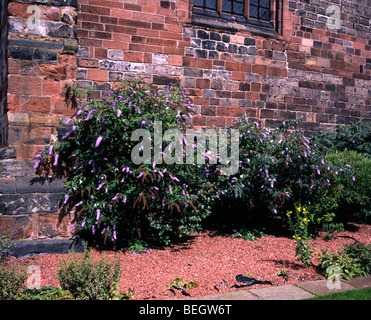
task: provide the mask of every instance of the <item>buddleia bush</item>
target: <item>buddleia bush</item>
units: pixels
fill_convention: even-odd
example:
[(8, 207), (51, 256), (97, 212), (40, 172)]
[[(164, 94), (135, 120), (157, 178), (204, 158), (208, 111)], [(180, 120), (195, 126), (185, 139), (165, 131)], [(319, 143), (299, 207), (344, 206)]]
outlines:
[[(69, 88), (70, 96), (80, 108), (73, 116), (64, 122), (69, 127), (62, 140), (45, 147), (37, 157), (36, 170), (41, 175), (66, 176), (65, 189), (60, 205), (62, 212), (75, 212), (75, 222), (82, 232), (96, 239), (101, 238), (105, 241), (127, 244), (134, 243), (139, 239), (156, 244), (167, 244), (171, 241), (182, 238), (190, 233), (199, 229), (201, 220), (209, 213), (209, 208), (215, 194), (212, 185), (207, 181), (208, 163), (197, 165), (185, 165), (176, 160), (171, 164), (156, 160), (153, 139), (156, 130), (165, 132), (174, 128), (183, 133), (188, 124), (189, 115), (193, 111), (184, 89), (172, 85), (160, 89), (138, 80), (131, 82), (122, 81), (113, 88), (108, 99), (103, 101), (98, 101), (91, 97), (92, 91), (73, 86)], [(162, 147), (171, 151), (171, 156), (176, 153), (172, 148), (172, 141), (170, 138)], [(143, 137), (134, 134), (139, 128), (145, 130)], [(155, 125), (156, 120), (161, 122), (160, 127)]]
[[(232, 214), (231, 219), (235, 219), (238, 213), (238, 219), (244, 220), (248, 224), (255, 219), (259, 220), (264, 214), (277, 217), (284, 223), (288, 222), (287, 212), (296, 210), (295, 208), (305, 206), (309, 213), (310, 219), (309, 228), (314, 231), (332, 220), (338, 204), (338, 184), (331, 184), (331, 178), (339, 169), (335, 164), (326, 162), (325, 154), (321, 146), (308, 139), (298, 127), (298, 122), (287, 121), (275, 129), (267, 129), (243, 116), (233, 127), (239, 129), (239, 169), (237, 174), (225, 177), (220, 180), (219, 190), (222, 202)], [(346, 167), (340, 172), (345, 178), (351, 180), (352, 176), (352, 170)]]

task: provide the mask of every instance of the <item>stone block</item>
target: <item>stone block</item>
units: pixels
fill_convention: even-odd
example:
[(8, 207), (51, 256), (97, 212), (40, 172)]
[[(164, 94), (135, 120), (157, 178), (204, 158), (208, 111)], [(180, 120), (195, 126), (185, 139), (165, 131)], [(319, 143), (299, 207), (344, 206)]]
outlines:
[(28, 199), (28, 197), (20, 197), (22, 196), (11, 194), (13, 195), (7, 194), (0, 194), (0, 214), (5, 215), (12, 215), (23, 214), (27, 213)]
[(0, 163), (0, 177), (25, 177), (34, 176), (35, 174), (35, 169), (33, 168), (35, 164), (35, 161), (25, 161), (13, 160), (7, 159), (9, 160), (1, 160)]
[(80, 253), (84, 252), (84, 248), (85, 244), (83, 240), (76, 236), (69, 239), (54, 239), (19, 241), (16, 247), (13, 251), (15, 257), (19, 257), (30, 256), (40, 254), (66, 254), (70, 252)]
[(32, 60), (33, 54), (33, 49), (28, 47), (9, 46), (9, 52), (11, 57), (15, 59), (28, 60)]
[(15, 180), (15, 184), (17, 193), (23, 194), (24, 193), (47, 193), (48, 191), (48, 185), (45, 179), (40, 177), (16, 177)]
[(16, 158), (17, 153), (16, 148), (12, 147), (6, 147), (4, 148), (0, 148), (0, 160)]
[(71, 229), (68, 223), (66, 222), (67, 219), (63, 219), (66, 221), (62, 221), (60, 221), (59, 214), (41, 214), (39, 215), (38, 224), (38, 238), (53, 238), (58, 236), (63, 237), (65, 237), (71, 235), (70, 229)]
[(12, 194), (16, 192), (15, 187), (14, 178), (10, 177), (0, 177), (0, 194)]
[[(8, 216), (2, 215), (0, 218), (0, 230), (2, 231), (9, 232), (11, 237), (13, 235), (15, 240), (28, 238), (32, 236), (33, 228), (32, 217), (28, 215), (11, 216), (7, 215)], [(13, 249), (15, 249), (19, 246), (15, 246), (17, 247)]]
[(39, 193), (41, 194), (31, 194), (27, 195), (28, 201), (27, 206), (27, 210), (26, 208), (27, 213), (39, 213), (48, 212), (50, 213), (57, 212), (59, 209), (58, 203), (61, 198), (61, 194), (56, 193), (56, 194), (51, 193), (47, 193), (43, 194)]

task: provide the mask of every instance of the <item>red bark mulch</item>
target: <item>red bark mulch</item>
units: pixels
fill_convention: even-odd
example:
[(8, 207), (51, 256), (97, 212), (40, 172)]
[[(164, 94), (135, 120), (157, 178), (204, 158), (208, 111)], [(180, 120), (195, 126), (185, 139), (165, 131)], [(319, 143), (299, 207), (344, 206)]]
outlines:
[[(237, 283), (234, 276), (241, 274), (253, 277), (259, 280), (268, 280), (275, 286), (313, 280), (324, 279), (314, 267), (305, 268), (300, 261), (296, 261), (294, 239), (269, 235), (255, 242), (232, 237), (219, 235), (215, 236), (207, 232), (202, 232), (192, 236), (188, 242), (161, 249), (152, 249), (149, 253), (136, 254), (129, 252), (101, 252), (93, 250), (92, 257), (100, 257), (105, 254), (107, 258), (119, 259), (121, 265), (120, 292), (127, 291), (129, 287), (134, 288), (135, 292), (134, 299), (162, 299), (183, 298), (182, 292), (176, 290), (176, 295), (168, 289), (168, 285), (178, 277), (185, 281), (197, 281), (198, 287), (186, 291), (194, 297), (238, 290), (230, 287)], [(41, 286), (59, 286), (56, 274), (58, 267), (58, 261), (69, 256), (53, 254), (55, 255), (42, 255), (20, 258), (10, 258), (8, 263), (17, 263), (24, 266), (35, 264), (39, 266), (41, 271)], [(359, 229), (354, 232), (344, 231), (326, 242), (323, 235), (309, 242), (315, 246), (315, 252), (320, 253), (322, 248), (332, 252), (342, 249), (343, 245), (355, 242), (350, 237), (362, 242), (371, 243), (371, 225), (358, 225)], [(289, 276), (288, 281), (275, 274), (284, 268)], [(264, 283), (243, 288), (245, 290), (269, 286)], [(313, 265), (318, 265), (318, 260), (315, 256)]]

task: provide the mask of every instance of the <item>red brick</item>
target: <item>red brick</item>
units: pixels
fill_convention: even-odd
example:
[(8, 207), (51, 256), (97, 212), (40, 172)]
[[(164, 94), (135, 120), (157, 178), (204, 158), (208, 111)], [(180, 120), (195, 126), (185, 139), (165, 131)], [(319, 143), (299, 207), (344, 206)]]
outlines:
[(178, 66), (182, 66), (182, 61), (183, 61), (182, 59), (183, 57), (179, 55), (169, 55), (169, 65)]
[(104, 81), (108, 81), (108, 70), (92, 69), (88, 69), (87, 77), (88, 79), (89, 80)]
[(268, 75), (282, 77), (287, 77), (287, 69), (281, 68), (272, 67), (268, 67), (267, 72)]
[(210, 81), (209, 79), (199, 78), (197, 79), (196, 80), (196, 87), (200, 89), (210, 89)]
[[(212, 116), (208, 117), (206, 117), (206, 124), (208, 127), (212, 127), (212, 126), (224, 128), (225, 126), (225, 117), (217, 116), (214, 117)], [(223, 107), (218, 107), (221, 108)]]
[(193, 100), (193, 104), (197, 105), (201, 105), (205, 106), (209, 105), (209, 98), (199, 97), (194, 97)]
[(43, 95), (46, 96), (57, 96), (60, 94), (61, 88), (61, 82), (57, 80), (53, 79), (44, 79), (43, 82)]
[(9, 94), (8, 92), (7, 97), (7, 111), (14, 112), (19, 112), (19, 95), (13, 94)]
[(84, 13), (88, 13), (92, 14), (101, 15), (110, 16), (110, 8), (108, 7), (102, 7), (98, 6), (86, 5), (82, 4), (80, 7), (80, 12)]
[[(107, 49), (103, 48), (94, 48), (94, 58), (99, 59), (107, 59)], [(84, 63), (88, 65), (88, 67), (98, 67), (98, 61), (94, 60), (82, 59), (79, 59), (78, 65), (81, 66), (81, 63)], [(86, 60), (88, 60), (87, 62)], [(94, 65), (96, 66), (93, 66)]]
[(236, 107), (218, 107), (217, 110), (217, 116), (237, 117), (241, 117), (243, 114), (245, 110), (244, 108)]
[(67, 65), (65, 64), (52, 65), (48, 64), (40, 64), (39, 67), (39, 75), (44, 77), (47, 78), (58, 80), (62, 80), (66, 78), (66, 73)]
[(193, 126), (199, 127), (207, 125), (206, 124), (206, 117), (202, 116), (193, 116), (192, 118), (192, 122)]
[(9, 75), (8, 78), (8, 93), (21, 94), (28, 95), (32, 95), (41, 96), (42, 80), (40, 77), (18, 76), (20, 75), (18, 75)]
[(252, 65), (252, 73), (257, 73), (263, 75), (265, 75), (267, 71), (267, 67), (263, 65)]
[(241, 81), (245, 80), (245, 73), (243, 72), (233, 71), (232, 74), (232, 80)]
[(32, 13), (27, 13), (27, 10), (29, 6), (29, 4), (25, 3), (10, 2), (8, 6), (8, 10), (9, 16), (14, 16), (18, 18), (26, 18), (30, 17)]
[(201, 69), (211, 69), (213, 64), (212, 60), (204, 59), (197, 59), (197, 67)]
[(40, 113), (46, 113), (50, 112), (51, 106), (51, 98), (49, 97), (44, 97), (38, 96), (40, 97), (30, 96), (20, 96), (20, 102), (19, 100), (20, 107), (20, 111), (24, 112), (29, 111)]
[(125, 61), (136, 62), (142, 62), (143, 60), (143, 53), (141, 52), (131, 51), (128, 51), (124, 52), (124, 59)]
[(233, 71), (239, 71), (240, 69), (240, 64), (239, 62), (227, 61), (226, 64), (226, 70)]
[(261, 90), (261, 84), (259, 83), (251, 83), (251, 91), (256, 92), (262, 91)]

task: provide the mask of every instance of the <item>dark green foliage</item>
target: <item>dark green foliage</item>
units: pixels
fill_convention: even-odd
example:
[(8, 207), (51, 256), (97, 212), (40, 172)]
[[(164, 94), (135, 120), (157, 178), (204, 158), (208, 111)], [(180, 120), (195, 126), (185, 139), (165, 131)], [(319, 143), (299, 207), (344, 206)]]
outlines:
[[(100, 238), (127, 245), (138, 239), (160, 245), (182, 238), (192, 232), (200, 229), (200, 222), (209, 212), (210, 204), (215, 196), (212, 186), (206, 181), (207, 165), (188, 165), (176, 163), (155, 162), (154, 141), (155, 121), (162, 121), (161, 129), (164, 134), (169, 129), (176, 129), (184, 133), (191, 108), (183, 90), (177, 87), (169, 86), (161, 91), (138, 80), (133, 82), (123, 82), (113, 89), (110, 98), (104, 101), (98, 101), (90, 98), (90, 91), (85, 91), (78, 87), (70, 87), (71, 98), (76, 102), (86, 94), (88, 103), (71, 118), (66, 121), (71, 126), (63, 140), (45, 148), (39, 156), (37, 165), (40, 174), (66, 175), (67, 179), (61, 206), (66, 213), (76, 209), (76, 221), (83, 234), (96, 240)], [(148, 149), (145, 144), (150, 139), (144, 138), (138, 143), (133, 140), (132, 133), (138, 129), (144, 129), (149, 133), (151, 140)], [(149, 151), (149, 159), (138, 163), (132, 155), (143, 143), (145, 151)], [(170, 142), (163, 145), (163, 149), (170, 147)]]
[(327, 152), (336, 151), (356, 151), (369, 157), (371, 156), (371, 122), (360, 122), (351, 124), (350, 126), (337, 126), (335, 132), (328, 131), (323, 133), (319, 133), (312, 136), (312, 139), (322, 146)]
[(333, 176), (334, 184), (336, 184), (339, 189), (342, 189), (339, 206), (336, 212), (337, 220), (344, 222), (349, 221), (363, 223), (371, 223), (371, 157), (367, 157), (358, 152), (352, 151), (346, 151), (344, 152), (335, 152), (327, 154), (326, 158), (328, 162), (338, 165), (351, 167), (353, 171), (354, 176), (350, 179), (346, 177), (338, 172)]
[(19, 267), (15, 265), (11, 266), (6, 265), (2, 262), (0, 262), (0, 300), (13, 300), (17, 298), (17, 296), (21, 291), (23, 289), (25, 280), (26, 280), (27, 274), (24, 270)]
[(319, 258), (321, 263), (320, 267), (323, 274), (327, 277), (332, 276), (329, 267), (334, 266), (338, 266), (340, 269), (340, 274), (341, 278), (348, 279), (358, 276), (362, 275), (367, 276), (371, 271), (371, 244), (367, 244), (360, 242), (354, 242), (353, 244), (345, 245), (344, 244), (344, 248), (337, 253), (329, 253), (323, 249), (322, 254)]
[(85, 251), (83, 259), (79, 259), (73, 256), (70, 260), (65, 260), (59, 263), (59, 268), (57, 276), (63, 290), (67, 290), (72, 295), (74, 299), (95, 300), (104, 300), (113, 299), (116, 295), (117, 288), (120, 275), (120, 264), (117, 262), (115, 263), (104, 258), (97, 260), (90, 258), (90, 251)]
[[(228, 218), (238, 224), (248, 224), (250, 228), (255, 219), (256, 221), (270, 214), (286, 222), (286, 211), (293, 210), (297, 206), (306, 206), (311, 215), (310, 228), (313, 230), (332, 220), (337, 204), (337, 190), (330, 182), (330, 178), (333, 174), (335, 168), (325, 162), (324, 153), (318, 145), (308, 140), (298, 128), (296, 122), (286, 122), (276, 129), (269, 130), (249, 121), (244, 117), (233, 127), (239, 129), (240, 133), (239, 148), (239, 154), (240, 160), (239, 171), (236, 175), (219, 179), (219, 191), (223, 207), (222, 212), (229, 211)], [(345, 168), (341, 171), (345, 176), (350, 176), (350, 170)], [(223, 213), (221, 221), (225, 221)]]

